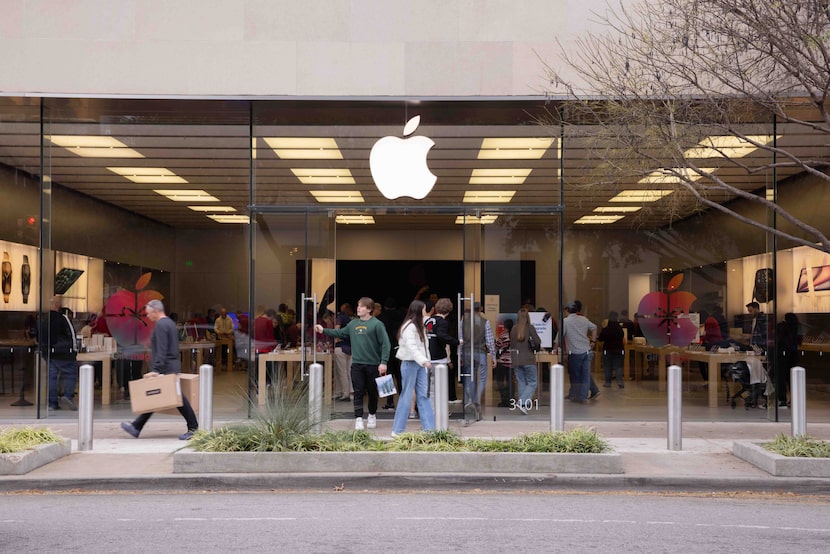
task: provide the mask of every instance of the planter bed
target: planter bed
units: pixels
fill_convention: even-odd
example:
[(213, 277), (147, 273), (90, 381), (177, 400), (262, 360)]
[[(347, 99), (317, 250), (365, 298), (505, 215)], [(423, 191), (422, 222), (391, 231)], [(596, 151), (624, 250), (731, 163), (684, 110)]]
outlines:
[(769, 451), (763, 448), (759, 442), (743, 441), (736, 441), (733, 445), (733, 454), (738, 457), (775, 476), (792, 477), (819, 477), (826, 478), (830, 477), (830, 458), (787, 457)]
[(61, 442), (45, 444), (35, 447), (34, 449), (4, 454), (0, 454), (0, 475), (20, 475), (25, 474), (37, 468), (70, 454), (71, 450), (71, 443), (68, 439)]
[(188, 448), (174, 453), (174, 473), (351, 473), (462, 473), (529, 474), (538, 473), (623, 474), (622, 458), (618, 453), (593, 454), (553, 453), (404, 452), (249, 452), (227, 453), (196, 452)]

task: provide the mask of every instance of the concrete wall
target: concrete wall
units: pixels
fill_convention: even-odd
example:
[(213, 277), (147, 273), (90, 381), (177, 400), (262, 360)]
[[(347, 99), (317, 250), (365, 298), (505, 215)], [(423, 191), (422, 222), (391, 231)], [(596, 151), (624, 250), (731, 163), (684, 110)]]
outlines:
[(589, 25), (590, 11), (601, 9), (605, 2), (595, 0), (192, 0), (28, 0), (24, 2), (3, 1), (0, 22), (0, 50), (15, 54), (0, 57), (1, 93), (179, 95), (400, 96), (508, 96), (541, 94), (546, 83), (542, 59), (555, 64), (557, 39), (567, 45)]

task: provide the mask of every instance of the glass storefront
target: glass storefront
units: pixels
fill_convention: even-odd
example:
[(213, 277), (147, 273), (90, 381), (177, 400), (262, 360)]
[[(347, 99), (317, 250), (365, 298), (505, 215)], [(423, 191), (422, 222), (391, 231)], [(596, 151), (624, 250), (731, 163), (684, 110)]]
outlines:
[[(318, 336), (291, 327), (302, 321), (328, 323), (341, 306), (363, 296), (404, 309), (414, 297), (447, 297), (453, 301), (452, 329), (468, 301), (480, 302), (497, 335), (524, 305), (545, 331), (543, 347), (550, 348), (565, 305), (579, 298), (586, 316), (601, 328), (606, 320), (630, 318), (624, 386), (602, 388), (602, 398), (587, 406), (566, 406), (566, 418), (665, 419), (665, 364), (678, 363), (684, 368), (684, 414), (693, 419), (787, 419), (787, 408), (760, 396), (751, 408), (755, 377), (728, 373), (744, 354), (721, 364), (707, 349), (748, 343), (765, 318), (767, 364), (746, 364), (762, 373), (797, 362), (807, 367), (810, 419), (830, 419), (829, 377), (822, 363), (830, 305), (824, 306), (824, 269), (830, 262), (815, 249), (774, 240), (771, 234), (700, 203), (680, 186), (610, 179), (589, 125), (537, 124), (556, 109), (543, 101), (191, 100), (0, 97), (0, 180), (7, 199), (0, 237), (4, 250), (4, 304), (0, 319), (3, 389), (0, 418), (67, 417), (62, 410), (49, 410), (48, 371), (53, 352), (34, 348), (35, 321), (48, 321), (50, 299), (56, 296), (72, 318), (83, 360), (96, 366), (96, 407), (102, 417), (128, 414), (125, 385), (145, 368), (150, 325), (141, 309), (148, 299), (161, 298), (180, 325), (184, 371), (196, 371), (203, 361), (216, 365), (216, 418), (245, 417), (271, 372), (291, 369), (266, 356), (276, 347), (298, 347), (287, 336), (314, 343)], [(803, 192), (825, 194), (807, 177), (763, 170), (769, 161), (759, 153), (741, 152), (741, 165), (717, 170), (731, 186), (776, 198), (811, 224), (824, 225)], [(778, 346), (777, 326), (788, 312), (797, 316), (802, 343), (789, 359)], [(707, 197), (753, 220), (779, 224), (748, 201), (720, 190)], [(485, 396), (487, 417), (519, 417), (515, 409), (497, 406), (501, 396), (490, 372)], [(549, 417), (547, 357), (543, 361), (532, 417)], [(215, 337), (212, 319), (224, 308), (234, 320), (234, 338)], [(388, 169), (372, 152), (381, 139), (403, 156)], [(750, 130), (787, 140), (787, 131), (763, 122)], [(602, 349), (595, 358), (592, 378), (603, 387)], [(319, 339), (317, 356), (330, 366), (332, 346)], [(745, 305), (755, 301), (765, 316), (752, 320)], [(336, 417), (348, 417), (349, 405), (330, 403)], [(729, 407), (744, 379), (750, 391)], [(266, 318), (273, 322), (274, 335), (264, 332)], [(707, 336), (716, 320), (719, 340)], [(337, 390), (330, 371), (328, 398)], [(24, 301), (24, 273), (30, 290)]]

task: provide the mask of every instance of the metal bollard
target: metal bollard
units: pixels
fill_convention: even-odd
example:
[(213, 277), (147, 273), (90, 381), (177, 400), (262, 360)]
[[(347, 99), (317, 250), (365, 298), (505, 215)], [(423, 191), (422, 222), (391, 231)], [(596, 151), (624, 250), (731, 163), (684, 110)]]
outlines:
[(92, 365), (85, 364), (80, 367), (80, 376), (78, 406), (78, 451), (88, 451), (92, 450), (93, 444), (93, 414), (94, 402), (93, 398), (94, 390), (94, 370)]
[(551, 404), (550, 425), (551, 432), (564, 431), (564, 368), (562, 364), (553, 364), (550, 369), (550, 399)]
[(436, 430), (443, 431), (448, 429), (449, 418), (448, 399), (448, 370), (447, 365), (442, 363), (434, 365), (434, 380), (435, 418)]
[(796, 366), (791, 369), (791, 408), (792, 412), (791, 431), (793, 436), (803, 436), (807, 434), (806, 421), (806, 369), (800, 366)]
[(202, 364), (199, 369), (199, 402), (198, 410), (199, 429), (211, 432), (213, 421), (213, 366), (206, 364)]
[(682, 450), (682, 370), (680, 366), (673, 365), (668, 368), (668, 444), (668, 449), (677, 451)]
[(308, 416), (312, 432), (316, 434), (322, 434), (322, 417), (323, 395), (323, 384), (324, 378), (323, 365), (319, 363), (312, 363), (309, 367), (309, 401)]

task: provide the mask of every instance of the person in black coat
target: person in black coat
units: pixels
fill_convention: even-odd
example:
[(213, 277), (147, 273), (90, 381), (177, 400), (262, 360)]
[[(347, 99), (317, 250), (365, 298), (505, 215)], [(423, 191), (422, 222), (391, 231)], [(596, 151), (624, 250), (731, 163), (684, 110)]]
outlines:
[[(56, 296), (49, 299), (50, 310), (47, 323), (39, 331), (39, 342), (41, 354), (48, 360), (48, 408), (52, 410), (64, 409), (77, 410), (73, 400), (79, 372), (77, 361), (77, 347), (75, 330), (67, 315), (61, 313), (62, 298)], [(59, 380), (63, 380), (63, 394), (59, 396)]]

